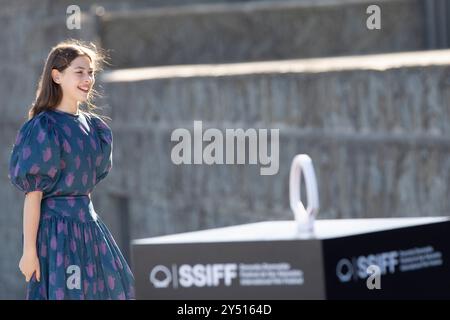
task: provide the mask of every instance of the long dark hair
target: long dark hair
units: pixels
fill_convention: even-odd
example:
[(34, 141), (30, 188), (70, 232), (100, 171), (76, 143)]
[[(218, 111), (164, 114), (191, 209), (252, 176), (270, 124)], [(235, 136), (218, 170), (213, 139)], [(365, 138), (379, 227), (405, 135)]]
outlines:
[[(31, 106), (28, 113), (28, 118), (31, 119), (42, 111), (54, 109), (61, 101), (63, 94), (60, 85), (54, 82), (51, 74), (53, 69), (55, 69), (61, 72), (69, 66), (73, 60), (80, 56), (87, 56), (91, 61), (94, 68), (94, 72), (98, 72), (106, 61), (106, 55), (103, 49), (99, 49), (92, 43), (85, 43), (78, 40), (71, 39), (59, 43), (52, 48), (48, 56), (38, 83), (35, 100)], [(85, 103), (87, 109), (85, 112), (105, 118), (107, 117), (96, 114), (95, 110), (100, 108), (93, 104), (93, 98), (100, 95), (97, 91), (92, 88)]]

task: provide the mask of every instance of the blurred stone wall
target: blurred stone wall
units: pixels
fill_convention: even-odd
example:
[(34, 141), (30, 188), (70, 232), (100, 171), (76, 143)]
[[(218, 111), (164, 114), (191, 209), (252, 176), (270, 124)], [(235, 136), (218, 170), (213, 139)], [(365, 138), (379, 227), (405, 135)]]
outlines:
[[(105, 15), (99, 29), (104, 46), (113, 50), (112, 55), (115, 66), (123, 68), (157, 65), (167, 65), (272, 60), (350, 55), (419, 50), (425, 49), (426, 43), (424, 5), (423, 1), (360, 1), (334, 0), (330, 1), (277, 1), (211, 4), (207, 6), (184, 6), (110, 13)], [(380, 3), (383, 31), (368, 32), (366, 25), (368, 4)]]
[[(449, 50), (408, 54), (393, 54), (355, 58), (286, 61), (270, 65), (262, 63), (243, 71), (241, 67), (209, 67), (202, 70), (194, 69), (190, 73), (181, 69), (154, 69), (112, 72), (106, 75), (105, 87), (112, 110), (116, 139), (115, 170), (110, 179), (111, 190), (117, 187), (130, 199), (131, 234), (133, 238), (262, 220), (292, 218), (288, 202), (288, 177), (291, 159), (298, 153), (308, 153), (312, 158), (317, 171), (321, 208), (319, 218), (347, 218), (442, 215), (450, 213), (450, 203), (448, 199), (450, 173), (448, 155), (450, 124), (449, 93)], [(261, 176), (257, 165), (173, 165), (170, 156), (175, 142), (170, 142), (171, 132), (176, 128), (186, 128), (192, 132), (194, 120), (202, 120), (204, 128), (213, 127), (225, 132), (225, 128), (280, 128), (280, 172), (273, 176)]]

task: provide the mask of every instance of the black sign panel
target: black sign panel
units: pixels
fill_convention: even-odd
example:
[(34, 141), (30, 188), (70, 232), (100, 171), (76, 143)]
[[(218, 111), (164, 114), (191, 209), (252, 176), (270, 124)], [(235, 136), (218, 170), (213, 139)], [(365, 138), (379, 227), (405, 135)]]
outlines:
[[(450, 222), (443, 222), (396, 229), (332, 239), (323, 240), (326, 279), (327, 299), (394, 299), (398, 298), (407, 299), (450, 298)], [(369, 274), (366, 269), (371, 265), (379, 266), (379, 288), (374, 287), (369, 290), (367, 282), (375, 284), (374, 274)]]
[(321, 299), (325, 297), (324, 293), (325, 286), (322, 265), (321, 243), (317, 239), (308, 241), (270, 241), (248, 242), (164, 244), (140, 245), (133, 246), (133, 265), (135, 266), (136, 288), (138, 298), (149, 299), (296, 299), (300, 297), (309, 297), (315, 299)]
[[(319, 228), (326, 225), (330, 233), (320, 232), (320, 237), (312, 239), (282, 239), (262, 237), (260, 241), (239, 241), (239, 235), (234, 235), (233, 240), (224, 241), (223, 233), (214, 242), (214, 229), (208, 235), (208, 242), (179, 237), (177, 241), (170, 240), (135, 241), (132, 246), (132, 258), (138, 299), (290, 299), (405, 299), (450, 298), (450, 221), (442, 219), (433, 223), (396, 225), (396, 227), (370, 231), (355, 220), (317, 222)], [(343, 225), (348, 230), (340, 234), (334, 230)], [(377, 223), (389, 225), (390, 219), (378, 219)], [(251, 233), (253, 226), (248, 224), (247, 232)], [(360, 227), (363, 232), (353, 232)], [(277, 226), (274, 222), (274, 233)]]

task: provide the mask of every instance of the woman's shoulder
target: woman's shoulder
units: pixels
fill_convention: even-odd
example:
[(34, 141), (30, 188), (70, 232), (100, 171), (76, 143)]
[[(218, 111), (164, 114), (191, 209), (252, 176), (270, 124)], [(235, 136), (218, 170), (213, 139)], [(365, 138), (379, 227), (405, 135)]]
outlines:
[(91, 120), (93, 126), (102, 143), (108, 144), (112, 144), (113, 136), (112, 130), (110, 127), (102, 117), (96, 114), (90, 114), (89, 116)]
[(43, 111), (24, 122), (19, 129), (16, 138), (14, 145), (18, 146), (22, 142), (26, 141), (30, 142), (35, 140), (41, 143), (46, 139), (48, 139), (52, 136), (55, 136), (55, 140), (58, 145), (58, 142), (56, 136), (56, 130), (54, 130), (55, 125), (56, 121), (52, 116), (45, 111)]
[(104, 132), (110, 132), (111, 130), (110, 126), (107, 123), (100, 115), (94, 113), (84, 112), (82, 113), (90, 120), (97, 131)]
[(43, 111), (29, 119), (22, 124), (19, 131), (24, 132), (28, 131), (41, 130), (50, 130), (56, 123), (56, 121), (54, 117), (46, 111)]

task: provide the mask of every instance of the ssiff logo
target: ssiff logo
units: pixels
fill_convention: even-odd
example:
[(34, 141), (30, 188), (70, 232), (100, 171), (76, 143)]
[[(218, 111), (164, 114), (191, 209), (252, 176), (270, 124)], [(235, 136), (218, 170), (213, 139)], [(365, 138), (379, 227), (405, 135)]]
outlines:
[(171, 269), (163, 265), (157, 265), (153, 267), (149, 275), (149, 280), (156, 289), (168, 288), (171, 283), (173, 288), (184, 287), (184, 288), (195, 287), (216, 287), (221, 285), (228, 286), (232, 286), (233, 280), (237, 278), (237, 264), (233, 263), (226, 263), (224, 264), (194, 264), (196, 265), (183, 264), (179, 266), (173, 264)]
[(356, 281), (368, 278), (366, 282), (368, 289), (377, 289), (381, 288), (381, 275), (393, 274), (397, 271), (399, 263), (398, 258), (400, 254), (396, 251), (391, 251), (389, 252), (384, 252), (376, 254), (370, 254), (366, 256), (362, 255), (357, 257), (353, 257), (349, 259), (343, 258), (338, 261), (336, 267), (336, 275), (339, 281), (342, 283), (348, 282), (352, 280)]

